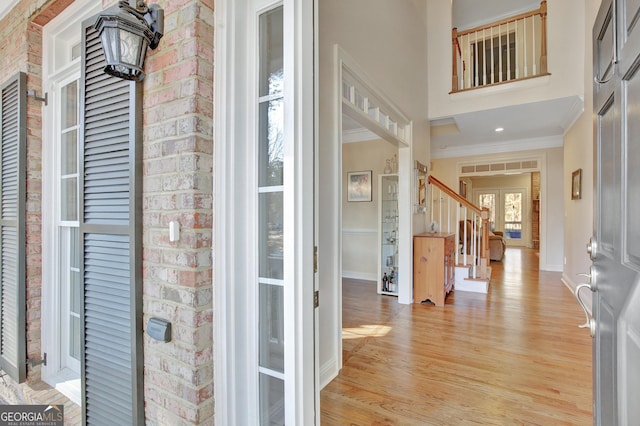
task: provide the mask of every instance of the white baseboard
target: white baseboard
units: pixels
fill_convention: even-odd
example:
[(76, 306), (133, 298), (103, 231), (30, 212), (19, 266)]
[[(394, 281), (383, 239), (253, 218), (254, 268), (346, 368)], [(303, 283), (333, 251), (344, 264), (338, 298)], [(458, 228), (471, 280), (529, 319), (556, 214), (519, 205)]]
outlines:
[(319, 372), (320, 378), (320, 390), (324, 388), (328, 384), (339, 374), (339, 368), (337, 367), (337, 363), (335, 359), (332, 359), (322, 365)]
[(540, 268), (539, 269), (543, 271), (556, 272), (563, 272), (564, 268), (563, 269), (563, 265), (545, 264), (540, 264)]
[(377, 282), (377, 277), (375, 274), (371, 273), (362, 272), (350, 271), (344, 271), (343, 269), (342, 274), (342, 278), (354, 279), (370, 281), (374, 281)]
[(485, 281), (475, 280), (466, 280), (465, 279), (458, 281), (456, 280), (454, 291), (461, 291), (488, 294), (489, 282)]

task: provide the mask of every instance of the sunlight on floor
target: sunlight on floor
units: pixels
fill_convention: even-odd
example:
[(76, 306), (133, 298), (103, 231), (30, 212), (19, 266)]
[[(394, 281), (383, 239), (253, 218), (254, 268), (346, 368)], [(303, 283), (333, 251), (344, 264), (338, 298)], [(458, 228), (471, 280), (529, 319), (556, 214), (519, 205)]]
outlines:
[(382, 325), (363, 325), (357, 328), (342, 328), (342, 339), (355, 339), (369, 337), (383, 337), (387, 335), (393, 327)]

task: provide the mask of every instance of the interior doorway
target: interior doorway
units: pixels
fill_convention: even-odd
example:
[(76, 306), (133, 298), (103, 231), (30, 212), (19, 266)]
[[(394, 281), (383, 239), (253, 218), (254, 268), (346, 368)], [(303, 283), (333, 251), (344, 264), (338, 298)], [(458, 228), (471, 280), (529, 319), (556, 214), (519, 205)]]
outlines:
[[(398, 164), (393, 168), (398, 180), (396, 197), (398, 205), (396, 234), (399, 248), (395, 261), (400, 272), (397, 278), (397, 303), (412, 303), (411, 248), (413, 210), (411, 193), (413, 171), (411, 154), (412, 122), (379, 90), (379, 85), (369, 79), (365, 70), (338, 45), (334, 45), (335, 86), (332, 92), (333, 108), (327, 108), (325, 114), (331, 115), (325, 119), (332, 123), (329, 137), (323, 138), (321, 133), (318, 149), (319, 155), (316, 224), (318, 248), (318, 285), (321, 298), (318, 323), (319, 341), (323, 343), (317, 349), (320, 389), (337, 376), (342, 366), (342, 284), (343, 272), (354, 273), (356, 277), (374, 281), (378, 278), (377, 207), (378, 175), (385, 173), (386, 159), (391, 159)], [(357, 163), (343, 167), (343, 117), (348, 129), (370, 134), (366, 142), (348, 143), (349, 148), (364, 147), (354, 154)], [(350, 197), (346, 182), (347, 174), (353, 173), (368, 178), (367, 195), (362, 201), (347, 201)], [(358, 257), (355, 245), (366, 249), (352, 264), (363, 263), (353, 266), (343, 263), (343, 252), (347, 251)], [(348, 205), (355, 213), (352, 221), (343, 226), (343, 205)], [(345, 229), (349, 242), (343, 241)]]
[[(380, 176), (397, 176), (398, 172), (397, 159), (399, 147), (381, 138), (352, 119), (348, 115), (342, 114), (342, 183), (343, 193), (341, 206), (342, 214), (342, 278), (348, 278), (368, 281), (375, 283), (380, 279), (378, 271), (379, 253), (378, 229), (380, 224), (379, 210), (380, 206)], [(370, 199), (356, 200), (350, 197), (349, 179), (357, 178), (361, 172), (366, 177), (370, 171), (371, 176), (370, 187)], [(396, 187), (387, 189), (397, 191)], [(386, 212), (390, 215), (398, 213)]]

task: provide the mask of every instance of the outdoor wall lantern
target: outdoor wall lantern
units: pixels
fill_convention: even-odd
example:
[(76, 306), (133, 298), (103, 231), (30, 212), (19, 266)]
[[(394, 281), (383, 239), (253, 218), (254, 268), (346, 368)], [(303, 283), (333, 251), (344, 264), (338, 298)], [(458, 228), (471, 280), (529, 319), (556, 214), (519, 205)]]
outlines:
[(108, 9), (99, 15), (94, 25), (100, 36), (105, 58), (107, 64), (104, 69), (106, 73), (126, 80), (141, 81), (145, 76), (143, 69), (147, 48), (155, 49), (163, 35), (164, 27), (164, 10), (154, 3), (147, 7), (143, 0), (130, 0), (128, 1), (120, 1), (118, 5)]

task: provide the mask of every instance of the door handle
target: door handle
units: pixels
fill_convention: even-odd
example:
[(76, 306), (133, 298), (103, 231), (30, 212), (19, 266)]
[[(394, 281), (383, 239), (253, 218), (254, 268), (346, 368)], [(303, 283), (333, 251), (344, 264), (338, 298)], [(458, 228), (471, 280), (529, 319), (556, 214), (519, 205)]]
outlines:
[(590, 316), (585, 304), (582, 300), (580, 294), (580, 290), (583, 288), (588, 288), (593, 292), (594, 290), (589, 283), (583, 283), (575, 287), (574, 295), (584, 312), (585, 316), (585, 323), (577, 326), (580, 328), (588, 328), (590, 332), (590, 336), (593, 337), (595, 336), (595, 326), (596, 328), (595, 320)]
[(576, 275), (580, 276), (585, 277), (589, 279), (590, 289), (592, 291), (597, 291), (597, 273), (596, 269), (594, 265), (591, 265), (589, 273), (579, 273)]

